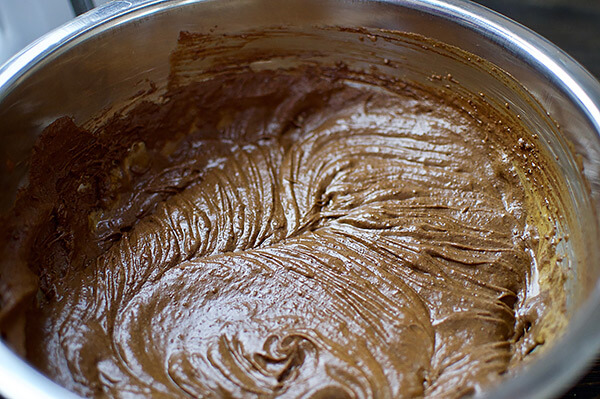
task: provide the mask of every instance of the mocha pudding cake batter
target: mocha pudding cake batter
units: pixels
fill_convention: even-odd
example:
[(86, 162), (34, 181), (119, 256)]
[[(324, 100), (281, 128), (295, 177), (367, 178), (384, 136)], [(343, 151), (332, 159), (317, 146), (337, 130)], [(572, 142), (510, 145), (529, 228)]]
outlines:
[[(480, 391), (512, 368), (545, 339), (538, 320), (547, 313), (549, 291), (561, 289), (561, 277), (541, 286), (537, 274), (553, 269), (553, 221), (543, 209), (546, 192), (526, 188), (549, 177), (526, 167), (524, 159), (550, 169), (526, 131), (480, 97), (474, 100), (346, 68), (312, 65), (268, 70), (214, 70), (208, 78), (184, 85), (173, 84), (159, 102), (144, 101), (94, 128), (79, 127), (69, 118), (61, 118), (44, 131), (32, 155), (28, 187), (21, 191), (13, 212), (4, 218), (0, 288), (0, 319), (4, 336), (35, 366), (59, 384), (81, 395), (97, 397), (376, 398), (421, 397), (459, 397)], [(174, 67), (188, 45), (206, 37), (182, 33), (179, 53), (174, 56)]]

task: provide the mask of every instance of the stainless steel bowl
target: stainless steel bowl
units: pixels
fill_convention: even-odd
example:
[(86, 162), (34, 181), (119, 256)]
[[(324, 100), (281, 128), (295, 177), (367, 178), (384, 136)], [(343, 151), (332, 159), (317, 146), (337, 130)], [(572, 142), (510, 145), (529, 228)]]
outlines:
[[(509, 99), (519, 107), (527, 126), (541, 133), (548, 151), (554, 155), (567, 181), (572, 209), (578, 216), (568, 228), (574, 233), (570, 246), (577, 247), (567, 263), (570, 279), (567, 285), (569, 325), (564, 335), (530, 364), (504, 379), (501, 384), (485, 394), (490, 398), (547, 397), (558, 395), (581, 374), (600, 348), (600, 299), (599, 218), (594, 209), (600, 209), (600, 85), (591, 75), (559, 49), (529, 30), (499, 15), (473, 3), (457, 0), (379, 0), (364, 1), (342, 0), (118, 0), (94, 10), (53, 31), (30, 46), (0, 68), (0, 193), (0, 213), (9, 209), (19, 186), (26, 184), (27, 160), (35, 140), (43, 128), (60, 116), (69, 115), (82, 124), (108, 107), (114, 107), (130, 98), (150, 79), (160, 88), (166, 85), (169, 69), (169, 57), (181, 30), (231, 32), (277, 25), (310, 28), (318, 25), (377, 28), (414, 32), (458, 47), (489, 60), (520, 82), (537, 102), (523, 102), (507, 88), (460, 65), (421, 57), (403, 58), (412, 68), (395, 72), (412, 79), (422, 80), (434, 73), (453, 73), (472, 88), (483, 86), (496, 97)], [(42, 376), (0, 341), (0, 393), (10, 398), (66, 398), (74, 395)], [(558, 131), (545, 114), (531, 112), (533, 108), (546, 110), (561, 127)], [(582, 177), (572, 150), (579, 154), (589, 187)], [(402, 48), (373, 48), (373, 55), (382, 50), (393, 56)]]

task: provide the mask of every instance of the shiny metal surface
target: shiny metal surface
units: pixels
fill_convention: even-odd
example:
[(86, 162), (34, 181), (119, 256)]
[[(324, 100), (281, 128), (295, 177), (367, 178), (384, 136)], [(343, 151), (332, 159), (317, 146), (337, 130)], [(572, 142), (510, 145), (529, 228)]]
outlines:
[[(549, 397), (559, 394), (580, 374), (600, 347), (600, 262), (597, 245), (599, 221), (592, 208), (600, 209), (600, 85), (592, 76), (560, 50), (524, 27), (473, 3), (457, 0), (391, 0), (387, 1), (315, 0), (286, 0), (284, 7), (281, 0), (117, 0), (95, 9), (45, 36), (0, 67), (0, 133), (3, 146), (0, 156), (0, 211), (8, 210), (19, 186), (26, 183), (27, 159), (35, 139), (44, 127), (61, 115), (70, 115), (79, 123), (85, 123), (102, 110), (117, 108), (153, 81), (159, 89), (165, 86), (169, 71), (169, 54), (174, 49), (179, 32), (183, 30), (206, 32), (211, 28), (217, 32), (236, 31), (276, 25), (312, 26), (333, 25), (391, 29), (418, 33), (459, 47), (487, 59), (505, 70), (522, 84), (561, 126), (561, 134), (547, 130), (541, 117), (531, 116), (526, 121), (532, 128), (543, 130), (550, 151), (557, 155), (570, 183), (571, 200), (580, 216), (577, 225), (571, 227), (579, 232), (587, 267), (579, 269), (575, 258), (572, 266), (576, 272), (569, 287), (571, 323), (564, 337), (533, 363), (485, 395), (492, 398)], [(31, 368), (7, 347), (0, 342), (0, 393), (10, 398), (64, 398), (73, 396)], [(503, 88), (474, 75), (460, 66), (415, 59), (423, 75), (409, 78), (421, 79), (434, 73), (453, 72), (464, 84), (483, 85), (500, 98), (512, 96)], [(591, 196), (577, 173), (575, 162), (563, 140), (567, 137), (582, 157), (585, 175), (591, 186)], [(526, 112), (533, 105), (516, 104)]]

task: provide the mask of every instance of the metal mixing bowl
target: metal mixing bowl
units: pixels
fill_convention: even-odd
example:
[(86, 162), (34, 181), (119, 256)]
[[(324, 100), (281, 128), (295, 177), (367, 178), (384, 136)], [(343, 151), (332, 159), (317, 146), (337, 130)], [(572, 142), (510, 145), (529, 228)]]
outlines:
[[(527, 29), (474, 3), (456, 0), (378, 0), (364, 1), (342, 0), (131, 0), (111, 2), (82, 16), (44, 36), (0, 68), (0, 193), (0, 213), (9, 210), (19, 186), (26, 184), (27, 160), (35, 140), (43, 128), (60, 116), (69, 115), (82, 124), (102, 110), (131, 98), (149, 79), (160, 88), (165, 86), (169, 71), (169, 54), (175, 48), (179, 31), (216, 32), (239, 31), (277, 25), (309, 28), (326, 25), (390, 29), (418, 33), (458, 47), (489, 60), (519, 81), (538, 102), (524, 102), (510, 89), (457, 63), (401, 53), (407, 49), (372, 45), (372, 57), (382, 51), (412, 67), (396, 71), (401, 77), (424, 81), (430, 74), (451, 72), (470, 88), (484, 87), (494, 98), (511, 101), (522, 114), (526, 125), (540, 133), (549, 152), (554, 155), (567, 182), (572, 210), (578, 217), (568, 227), (573, 237), (565, 251), (571, 255), (566, 265), (570, 278), (567, 285), (569, 325), (565, 334), (527, 366), (510, 375), (485, 395), (492, 398), (549, 397), (558, 395), (581, 374), (600, 348), (600, 298), (599, 219), (594, 209), (600, 209), (600, 85), (591, 75), (559, 49)], [(67, 398), (73, 395), (42, 376), (0, 341), (0, 393), (10, 398)], [(562, 128), (556, 129), (545, 114), (532, 111), (544, 108)], [(586, 184), (577, 162), (583, 163)], [(579, 154), (579, 161), (573, 155), (573, 150)], [(327, 47), (327, 37), (321, 45)]]

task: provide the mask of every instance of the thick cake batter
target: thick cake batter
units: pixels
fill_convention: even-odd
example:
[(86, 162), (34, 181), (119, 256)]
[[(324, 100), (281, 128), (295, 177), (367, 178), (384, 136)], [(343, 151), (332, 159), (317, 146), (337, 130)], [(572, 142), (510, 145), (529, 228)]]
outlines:
[(284, 71), (252, 71), (228, 73), (172, 91), (161, 104), (144, 103), (91, 132), (76, 126), (70, 119), (61, 119), (47, 129), (33, 155), (29, 187), (21, 196), (14, 215), (6, 219), (0, 319), (8, 332), (26, 308), (24, 348), (26, 358), (57, 382), (84, 396), (145, 397), (250, 397), (351, 398), (458, 397), (481, 390), (539, 343), (527, 333), (537, 314), (543, 314), (543, 300), (529, 313), (522, 311), (537, 263), (547, 262), (546, 246), (541, 245), (512, 151), (534, 151), (529, 143), (514, 138), (513, 149), (498, 145), (503, 127), (485, 123), (495, 118), (492, 106), (471, 114), (441, 95), (404, 83), (386, 88), (337, 69), (310, 67)]

